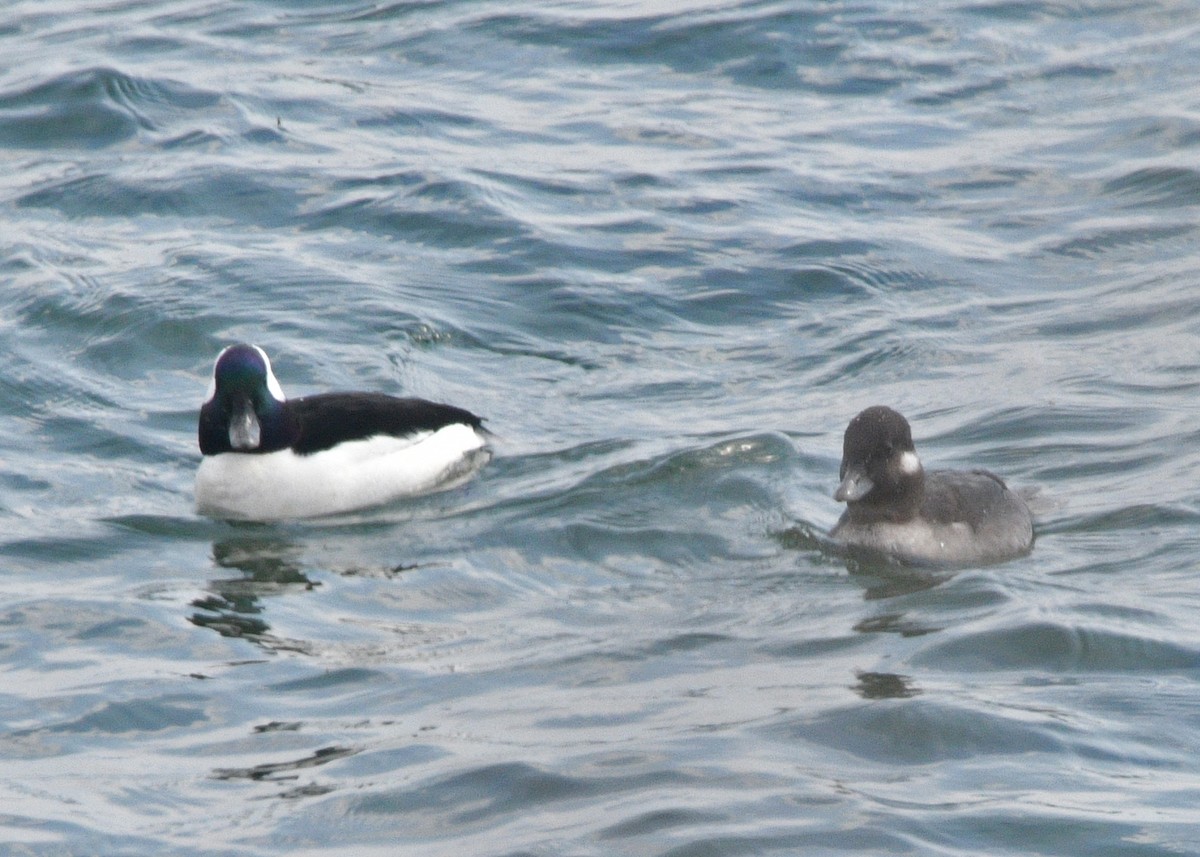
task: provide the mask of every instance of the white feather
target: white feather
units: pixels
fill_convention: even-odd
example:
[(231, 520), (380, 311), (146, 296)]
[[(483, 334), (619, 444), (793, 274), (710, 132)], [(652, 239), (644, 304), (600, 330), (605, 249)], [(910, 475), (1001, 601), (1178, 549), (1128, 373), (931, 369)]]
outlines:
[(196, 476), (196, 510), (207, 516), (265, 521), (323, 516), (356, 510), (457, 484), (483, 463), (485, 440), (474, 428), (464, 424), (455, 424), (403, 438), (384, 435), (340, 444), (329, 450), (301, 457), (290, 450), (264, 454), (228, 453), (204, 457)]
[(911, 475), (918, 473), (921, 469), (921, 463), (919, 458), (914, 451), (904, 451), (901, 455), (899, 461), (899, 467), (902, 472)]
[(281, 403), (285, 401), (285, 396), (279, 383), (273, 372), (269, 358), (266, 353), (261, 347), (254, 345), (253, 347), (261, 356), (264, 362), (266, 369), (266, 377), (268, 391), (273, 396), (275, 400)]

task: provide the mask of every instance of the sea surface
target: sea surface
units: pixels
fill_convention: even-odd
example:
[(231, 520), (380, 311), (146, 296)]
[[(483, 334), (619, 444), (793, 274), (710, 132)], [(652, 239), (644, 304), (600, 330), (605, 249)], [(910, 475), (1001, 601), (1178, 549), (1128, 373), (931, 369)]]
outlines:
[[(18, 0), (0, 10), (0, 847), (2, 855), (317, 855), (733, 857), (737, 855), (1200, 855), (1200, 8), (1194, 2), (1094, 0), (454, 2)], [(197, 414), (219, 348), (239, 340), (264, 346), (287, 393), (364, 388), (452, 402), (487, 417), (495, 457), (468, 485), (340, 519), (261, 525), (206, 520), (193, 512)], [(858, 409), (883, 402), (907, 414), (926, 466), (989, 467), (1034, 498), (1037, 541), (1031, 555), (997, 566), (938, 572), (844, 560), (828, 548), (843, 429)]]

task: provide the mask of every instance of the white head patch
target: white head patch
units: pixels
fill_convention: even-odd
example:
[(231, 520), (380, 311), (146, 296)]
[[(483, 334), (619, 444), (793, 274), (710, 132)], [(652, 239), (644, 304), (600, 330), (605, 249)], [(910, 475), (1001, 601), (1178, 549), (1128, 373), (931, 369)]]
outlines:
[(921, 471), (921, 463), (919, 458), (914, 451), (909, 450), (904, 452), (900, 455), (898, 464), (901, 472), (910, 475), (914, 475)]
[(266, 369), (266, 382), (269, 393), (279, 402), (284, 402), (286, 398), (276, 377), (273, 373), (270, 361), (264, 350), (260, 347), (255, 345), (254, 348), (258, 351), (262, 358)]

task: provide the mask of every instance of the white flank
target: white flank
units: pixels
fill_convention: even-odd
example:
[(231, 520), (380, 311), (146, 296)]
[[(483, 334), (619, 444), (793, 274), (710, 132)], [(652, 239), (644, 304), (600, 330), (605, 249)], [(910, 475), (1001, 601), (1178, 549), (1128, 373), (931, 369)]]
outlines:
[(340, 444), (335, 448), (303, 457), (288, 450), (264, 454), (228, 453), (204, 457), (196, 476), (196, 504), (198, 513), (214, 517), (265, 521), (323, 516), (356, 510), (458, 484), (482, 463), (481, 456), (473, 454), (486, 447), (483, 436), (466, 424), (453, 424), (434, 431), (398, 438), (386, 435)]

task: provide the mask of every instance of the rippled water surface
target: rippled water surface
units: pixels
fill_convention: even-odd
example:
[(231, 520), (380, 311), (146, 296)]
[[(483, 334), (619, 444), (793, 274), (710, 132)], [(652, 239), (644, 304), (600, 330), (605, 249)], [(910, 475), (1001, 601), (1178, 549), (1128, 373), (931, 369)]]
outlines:
[[(1200, 503), (1200, 278), (1200, 14), (1191, 2), (983, 2), (237, 3), (15, 2), (0, 17), (0, 583), (0, 850), (17, 854), (426, 855), (1200, 854)], [(237, 526), (194, 515), (195, 417), (218, 348), (240, 339), (265, 346), (288, 393), (359, 387), (439, 398), (483, 414), (495, 436), (495, 459), (469, 486), (335, 521)], [(1036, 497), (1037, 541), (1031, 556), (998, 566), (938, 574), (846, 562), (824, 550), (845, 422), (875, 402), (906, 412), (927, 465), (990, 467)]]

